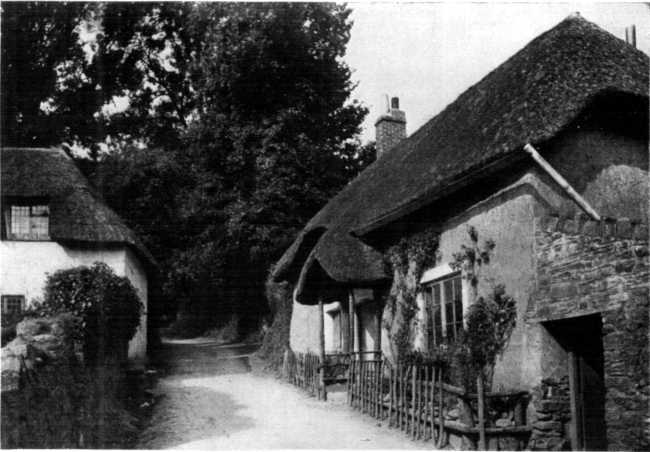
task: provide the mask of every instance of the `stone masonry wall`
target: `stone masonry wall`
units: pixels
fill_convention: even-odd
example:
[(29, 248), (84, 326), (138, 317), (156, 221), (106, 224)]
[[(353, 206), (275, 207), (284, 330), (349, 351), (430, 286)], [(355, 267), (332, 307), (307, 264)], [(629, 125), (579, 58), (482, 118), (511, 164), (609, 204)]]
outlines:
[(535, 418), (532, 423), (532, 431), (528, 446), (529, 450), (567, 450), (570, 443), (570, 434), (568, 424), (571, 418), (570, 412), (569, 389), (568, 376), (558, 379), (546, 378), (542, 380), (541, 384), (532, 390), (532, 404), (535, 411)]
[(529, 322), (555, 320), (597, 313), (601, 314), (606, 396), (605, 406), (608, 449), (613, 450), (650, 450), (650, 438), (649, 323), (650, 311), (648, 229), (647, 224), (626, 219), (591, 221), (581, 216), (574, 218), (549, 217), (541, 219), (536, 230), (536, 244), (538, 263), (537, 291), (528, 307), (527, 316)]

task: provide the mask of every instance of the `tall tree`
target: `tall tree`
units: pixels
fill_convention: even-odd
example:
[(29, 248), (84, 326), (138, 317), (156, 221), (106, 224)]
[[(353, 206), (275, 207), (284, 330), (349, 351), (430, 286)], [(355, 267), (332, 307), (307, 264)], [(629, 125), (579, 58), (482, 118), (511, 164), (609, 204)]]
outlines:
[[(13, 23), (7, 42), (20, 39), (21, 23), (34, 23), (33, 40), (12, 46), (40, 56), (42, 43), (64, 41), (56, 58), (38, 64), (50, 77), (43, 91), (35, 91), (29, 109), (11, 107), (13, 126), (21, 122), (43, 134), (37, 139), (3, 132), (3, 143), (32, 144), (78, 143), (93, 150), (100, 160), (88, 171), (110, 204), (132, 225), (162, 264), (164, 289), (168, 299), (178, 301), (204, 319), (223, 318), (235, 313), (251, 319), (263, 304), (263, 283), (268, 268), (307, 220), (373, 157), (372, 147), (361, 147), (356, 136), (367, 109), (349, 99), (354, 86), (348, 68), (342, 60), (352, 27), (347, 7), (332, 4), (154, 3), (126, 3), (61, 4), (53, 9), (32, 4), (25, 8), (3, 9), (3, 23)], [(32, 67), (26, 62), (3, 73), (3, 79), (17, 80)], [(17, 51), (7, 57), (20, 60)], [(109, 152), (96, 154), (101, 146)]]

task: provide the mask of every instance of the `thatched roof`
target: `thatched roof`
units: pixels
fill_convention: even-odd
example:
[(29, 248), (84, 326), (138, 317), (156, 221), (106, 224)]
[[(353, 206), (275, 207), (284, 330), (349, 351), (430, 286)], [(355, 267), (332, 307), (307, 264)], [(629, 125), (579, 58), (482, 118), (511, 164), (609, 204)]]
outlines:
[(93, 191), (88, 182), (72, 160), (63, 150), (56, 148), (2, 148), (0, 152), (1, 160), (1, 193), (3, 199), (27, 199), (31, 198), (47, 200), (50, 208), (49, 233), (51, 239), (60, 242), (72, 242), (82, 244), (124, 244), (130, 246), (150, 269), (155, 267), (155, 261), (133, 231), (127, 227), (119, 216), (104, 203), (99, 195)]
[[(648, 56), (579, 16), (571, 16), (538, 37), (464, 93), (416, 132), (386, 153), (347, 186), (310, 220), (303, 231), (302, 236), (317, 228), (325, 229), (315, 248), (314, 258), (333, 281), (345, 284), (373, 284), (387, 278), (382, 269), (380, 254), (354, 237), (364, 235), (462, 187), (485, 168), (523, 154), (521, 150), (526, 143), (539, 144), (551, 139), (570, 125), (597, 96), (612, 92), (648, 98)], [(292, 245), (278, 262), (272, 275), (274, 280), (296, 280), (288, 269), (303, 265), (305, 252), (299, 260)], [(312, 299), (303, 299), (304, 303), (313, 303)]]

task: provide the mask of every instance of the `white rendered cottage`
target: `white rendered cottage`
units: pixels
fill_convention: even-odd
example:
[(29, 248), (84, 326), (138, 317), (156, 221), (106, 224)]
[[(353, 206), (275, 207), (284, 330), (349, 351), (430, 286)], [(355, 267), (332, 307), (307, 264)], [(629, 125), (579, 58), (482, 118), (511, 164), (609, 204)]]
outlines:
[(107, 264), (120, 276), (126, 276), (137, 290), (144, 307), (139, 328), (129, 344), (128, 355), (132, 366), (142, 367), (146, 361), (147, 338), (147, 310), (149, 278), (155, 267), (155, 262), (133, 231), (129, 229), (118, 215), (109, 208), (93, 190), (74, 162), (63, 150), (56, 148), (2, 148), (1, 153), (2, 236), (0, 242), (0, 288), (2, 315), (13, 315), (27, 307), (33, 300), (41, 297), (47, 275), (59, 270), (82, 265), (90, 265), (98, 261)]

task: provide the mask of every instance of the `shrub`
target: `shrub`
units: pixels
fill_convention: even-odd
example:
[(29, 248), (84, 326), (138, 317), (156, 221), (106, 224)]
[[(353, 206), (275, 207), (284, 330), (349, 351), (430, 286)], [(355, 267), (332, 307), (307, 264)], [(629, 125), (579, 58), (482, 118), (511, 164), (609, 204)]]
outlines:
[(43, 301), (34, 308), (34, 313), (41, 316), (48, 316), (67, 312), (81, 319), (80, 339), (83, 344), (85, 361), (92, 364), (104, 354), (125, 358), (128, 342), (134, 335), (139, 324), (142, 304), (134, 287), (127, 278), (118, 276), (104, 263), (96, 262), (91, 267), (83, 266), (58, 271), (48, 277), (46, 282)]
[(498, 285), (488, 298), (481, 297), (473, 304), (469, 308), (467, 316), (467, 326), (465, 338), (472, 361), (477, 368), (494, 365), (497, 355), (502, 352), (514, 328), (516, 319), (516, 302), (506, 294), (503, 285)]
[(275, 283), (268, 280), (266, 286), (266, 296), (273, 313), (273, 318), (271, 326), (264, 336), (259, 354), (268, 364), (269, 368), (278, 371), (282, 368), (285, 351), (290, 350), (290, 328), (293, 305), (293, 286), (286, 282), (280, 283)]
[(59, 360), (34, 372), (27, 372), (21, 378), (21, 390), (2, 392), (1, 448), (123, 448), (130, 447), (137, 433), (138, 419), (126, 410), (118, 394), (122, 392), (123, 378), (114, 366), (106, 366), (100, 375), (96, 369), (88, 369), (71, 361)]

